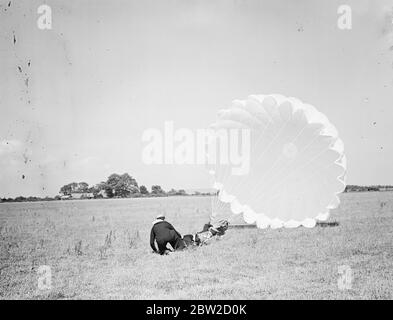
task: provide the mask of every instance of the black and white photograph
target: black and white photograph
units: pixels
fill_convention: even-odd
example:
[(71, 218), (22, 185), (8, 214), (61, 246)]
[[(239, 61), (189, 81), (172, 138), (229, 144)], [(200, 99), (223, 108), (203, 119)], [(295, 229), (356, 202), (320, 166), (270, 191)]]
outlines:
[(0, 0), (0, 300), (142, 300), (141, 313), (150, 318), (219, 315), (248, 316), (256, 300), (392, 300), (393, 296), (393, 0), (32, 0)]

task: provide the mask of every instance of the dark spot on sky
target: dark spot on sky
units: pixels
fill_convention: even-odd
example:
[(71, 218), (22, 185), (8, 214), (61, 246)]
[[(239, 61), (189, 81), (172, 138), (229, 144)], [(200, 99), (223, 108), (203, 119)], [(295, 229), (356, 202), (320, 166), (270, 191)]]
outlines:
[(25, 179), (25, 175), (22, 175), (22, 179)]
[(18, 68), (19, 72), (23, 73), (22, 72), (22, 69), (19, 65)]
[(11, 5), (11, 1), (9, 1), (8, 6), (9, 8)]
[(14, 45), (15, 45), (17, 41), (16, 38), (15, 33), (13, 36), (13, 41)]
[(29, 60), (28, 63), (28, 67), (32, 66), (31, 65), (31, 60)]
[(376, 125), (376, 122), (374, 120), (373, 125)]

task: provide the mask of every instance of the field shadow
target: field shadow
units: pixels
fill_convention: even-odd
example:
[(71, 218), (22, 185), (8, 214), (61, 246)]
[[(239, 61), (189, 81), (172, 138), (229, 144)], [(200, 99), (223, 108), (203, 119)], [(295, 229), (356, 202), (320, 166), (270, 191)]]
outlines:
[(321, 227), (334, 227), (339, 226), (339, 222), (335, 221), (326, 222), (318, 221), (316, 224), (316, 226)]
[(229, 224), (228, 228), (231, 229), (244, 229), (257, 228), (256, 224)]
[[(246, 229), (257, 228), (256, 224), (231, 224), (227, 227), (230, 229)], [(330, 227), (336, 227), (340, 225), (338, 221), (331, 221), (327, 222), (319, 221), (316, 223), (316, 227), (323, 227), (321, 228)]]

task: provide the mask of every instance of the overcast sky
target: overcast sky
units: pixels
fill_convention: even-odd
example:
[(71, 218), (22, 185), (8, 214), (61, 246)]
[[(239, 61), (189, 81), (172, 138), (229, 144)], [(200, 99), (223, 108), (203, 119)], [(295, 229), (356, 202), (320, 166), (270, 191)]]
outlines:
[[(231, 100), (245, 98), (251, 94), (279, 93), (296, 97), (317, 107), (335, 124), (344, 143), (348, 162), (348, 184), (393, 184), (393, 1), (325, 1), (199, 0), (51, 1), (11, 0), (0, 0), (0, 197), (12, 197), (20, 195), (55, 196), (61, 186), (72, 181), (84, 181), (94, 184), (106, 179), (109, 174), (128, 172), (144, 185), (160, 184), (165, 188), (204, 188), (210, 186), (210, 178), (203, 166), (149, 166), (142, 163), (142, 132), (148, 128), (163, 128), (165, 120), (173, 120), (176, 128), (205, 128), (215, 120), (217, 110), (228, 105)], [(337, 26), (337, 7), (344, 2), (352, 7), (352, 30), (340, 30)], [(37, 26), (37, 8), (44, 2), (52, 7), (52, 30), (40, 30)]]

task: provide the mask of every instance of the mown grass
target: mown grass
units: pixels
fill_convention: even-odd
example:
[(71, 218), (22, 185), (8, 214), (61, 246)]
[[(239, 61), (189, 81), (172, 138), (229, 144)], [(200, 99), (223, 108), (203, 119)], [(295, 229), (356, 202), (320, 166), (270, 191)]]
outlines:
[[(343, 194), (341, 207), (334, 211), (330, 220), (331, 224), (310, 229), (305, 228), (270, 230), (246, 229), (231, 229), (221, 240), (212, 242), (207, 246), (163, 256), (152, 254), (149, 245), (149, 235), (151, 222), (158, 213), (165, 213), (168, 219), (183, 234), (199, 231), (208, 218), (211, 208), (210, 199), (205, 197), (183, 197), (144, 199), (71, 201), (34, 203), (4, 203), (0, 205), (0, 299), (9, 299), (199, 299), (393, 299), (393, 293), (393, 193), (371, 193)], [(52, 290), (39, 290), (37, 269), (42, 265), (49, 265), (52, 271)], [(338, 267), (348, 265), (353, 271), (352, 289), (341, 290), (338, 285)]]

